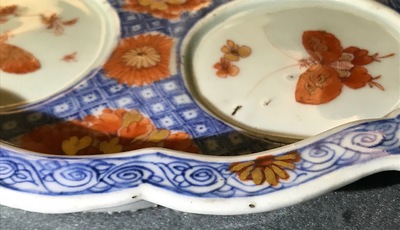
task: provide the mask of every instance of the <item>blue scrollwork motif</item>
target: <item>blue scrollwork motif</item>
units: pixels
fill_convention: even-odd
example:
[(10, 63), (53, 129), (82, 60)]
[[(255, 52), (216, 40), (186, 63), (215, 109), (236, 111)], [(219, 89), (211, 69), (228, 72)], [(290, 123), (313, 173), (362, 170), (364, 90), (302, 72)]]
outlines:
[(400, 144), (400, 140), (399, 135), (400, 137), (400, 126), (398, 120), (400, 120), (400, 117), (397, 118), (391, 122), (380, 123), (378, 122), (373, 124), (366, 127), (365, 126), (365, 131), (373, 131), (375, 130), (380, 132), (385, 135), (383, 135), (383, 139), (381, 145), (386, 147), (395, 146), (399, 146)]
[(312, 145), (305, 148), (301, 150), (303, 160), (299, 168), (308, 171), (320, 171), (332, 168), (337, 166), (336, 162), (347, 152), (345, 148), (336, 144), (330, 143), (317, 143), (316, 145)]
[[(276, 187), (266, 183), (257, 185), (251, 181), (243, 181), (236, 174), (229, 171), (229, 165), (234, 162), (213, 162), (204, 157), (204, 160), (196, 160), (185, 157), (174, 156), (170, 154), (161, 152), (149, 152), (145, 154), (129, 155), (124, 157), (96, 158), (49, 158), (31, 155), (25, 159), (21, 157), (19, 153), (9, 149), (1, 148), (2, 157), (0, 161), (0, 185), (5, 188), (23, 192), (55, 196), (103, 193), (138, 187), (143, 184), (149, 184), (181, 194), (199, 197), (240, 197), (266, 194), (298, 185), (314, 179), (335, 170), (392, 154), (399, 154), (400, 119), (396, 118), (382, 120), (368, 122), (350, 127), (297, 149), (301, 159), (296, 165), (295, 169), (287, 169), (288, 178), (282, 180)], [(250, 158), (248, 162), (252, 162), (255, 160)]]
[(40, 190), (44, 188), (42, 181), (35, 169), (35, 166), (29, 161), (19, 157), (8, 157), (5, 154), (0, 160), (0, 185), (5, 186), (23, 186), (27, 192), (32, 191)]
[(135, 162), (130, 162), (113, 168), (106, 173), (102, 179), (102, 181), (106, 183), (111, 186), (117, 187), (118, 188), (135, 187), (150, 180), (154, 177), (154, 173), (149, 166), (147, 168), (145, 163)]
[[(161, 151), (148, 151), (144, 153), (132, 153), (117, 157), (108, 156), (85, 158), (68, 158), (26, 154), (22, 156), (20, 152), (11, 148), (0, 146), (0, 183), (1, 189), (7, 189), (27, 193), (54, 196), (66, 196), (114, 192), (129, 188), (137, 188), (144, 184), (147, 184), (177, 193), (195, 197), (210, 197), (214, 198), (243, 197), (263, 195), (296, 186), (324, 175), (330, 172), (381, 157), (400, 154), (400, 114), (396, 117), (359, 124), (308, 144), (299, 146), (296, 150), (299, 154), (301, 160), (295, 164), (295, 168), (284, 169), (288, 176), (275, 186), (265, 183), (257, 185), (251, 180), (241, 180), (237, 174), (229, 171), (229, 166), (233, 163), (229, 157), (224, 160), (213, 161), (214, 158), (198, 157), (194, 159), (189, 156), (177, 155)], [(400, 11), (400, 3), (396, 0), (383, 0), (389, 5)], [(255, 155), (241, 158), (248, 162), (254, 162)], [(119, 1), (111, 1), (115, 6)], [(278, 156), (287, 153), (279, 153)]]
[[(98, 183), (98, 172), (93, 168), (89, 165), (81, 163), (74, 163), (56, 169), (51, 173), (43, 178), (46, 182), (48, 190), (49, 190), (55, 193), (59, 192), (60, 193), (70, 193), (83, 191), (88, 189), (94, 186)], [(68, 188), (67, 190), (64, 188)]]
[(204, 166), (197, 166), (189, 167), (183, 170), (181, 174), (174, 178), (178, 182), (177, 186), (183, 190), (201, 194), (212, 192), (219, 189), (225, 185), (225, 180), (221, 173), (216, 169), (210, 166), (202, 165)]
[(5, 179), (9, 178), (15, 174), (18, 169), (17, 170), (17, 166), (13, 161), (7, 160), (0, 160), (0, 179)]

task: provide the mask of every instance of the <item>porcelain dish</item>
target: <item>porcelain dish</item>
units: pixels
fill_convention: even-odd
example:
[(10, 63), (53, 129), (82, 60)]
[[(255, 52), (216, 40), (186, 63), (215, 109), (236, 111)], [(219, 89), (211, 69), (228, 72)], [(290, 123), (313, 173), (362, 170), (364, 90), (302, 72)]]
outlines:
[[(167, 0), (163, 1), (143, 0), (68, 0), (52, 1), (52, 7), (33, 7), (32, 1), (10, 1), (3, 1), (0, 10), (0, 20), (3, 36), (0, 45), (9, 52), (0, 55), (0, 71), (2, 83), (0, 93), (7, 96), (0, 109), (0, 204), (29, 211), (48, 213), (63, 213), (89, 211), (118, 211), (135, 210), (160, 205), (180, 211), (207, 214), (231, 215), (268, 211), (305, 201), (374, 173), (387, 170), (400, 170), (400, 32), (398, 28), (400, 5), (397, 1), (293, 0)], [(27, 35), (47, 41), (39, 44), (27, 41)], [(25, 18), (39, 20), (24, 28)]]

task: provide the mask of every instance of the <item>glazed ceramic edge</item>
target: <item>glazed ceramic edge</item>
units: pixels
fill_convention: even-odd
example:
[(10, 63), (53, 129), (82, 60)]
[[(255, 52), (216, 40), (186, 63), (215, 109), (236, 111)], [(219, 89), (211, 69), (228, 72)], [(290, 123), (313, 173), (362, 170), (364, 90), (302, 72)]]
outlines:
[(303, 141), (280, 148), (255, 154), (232, 157), (215, 157), (190, 154), (162, 149), (153, 148), (112, 155), (106, 155), (86, 157), (58, 157), (28, 152), (22, 157), (17, 148), (2, 144), (0, 150), (0, 194), (0, 204), (30, 211), (48, 213), (64, 213), (85, 211), (137, 209), (153, 206), (153, 203), (181, 211), (206, 214), (233, 215), (268, 211), (305, 201), (379, 171), (394, 170), (400, 171), (400, 110), (396, 110), (384, 119), (361, 121), (344, 125)]
[[(180, 60), (180, 66), (185, 86), (193, 97), (196, 102), (203, 110), (207, 112), (216, 119), (220, 120), (231, 127), (235, 129), (253, 136), (283, 143), (292, 143), (309, 137), (302, 135), (298, 135), (276, 132), (270, 132), (266, 133), (256, 128), (247, 126), (221, 113), (218, 108), (213, 105), (209, 100), (202, 96), (195, 81), (191, 76), (194, 75), (192, 67), (186, 68), (193, 60), (193, 53), (198, 43), (203, 39), (203, 35), (216, 26), (212, 23), (217, 21), (217, 23), (226, 20), (230, 17), (225, 11), (239, 13), (252, 6), (261, 2), (273, 2), (276, 0), (271, 0), (263, 1), (261, 0), (243, 3), (245, 0), (236, 0), (223, 5), (216, 8), (208, 15), (203, 18), (190, 29), (183, 39), (178, 51)], [(340, 9), (351, 13), (354, 8), (367, 12), (379, 19), (379, 23), (385, 23), (385, 25), (395, 29), (400, 19), (399, 13), (393, 9), (374, 0), (357, 0), (353, 1), (339, 0), (330, 1), (332, 9)], [(287, 2), (297, 4), (302, 4), (300, 0), (286, 0), (281, 2), (284, 4)], [(400, 108), (400, 101), (391, 109)], [(308, 1), (307, 4), (312, 5), (314, 1)], [(398, 34), (393, 35), (398, 37)]]

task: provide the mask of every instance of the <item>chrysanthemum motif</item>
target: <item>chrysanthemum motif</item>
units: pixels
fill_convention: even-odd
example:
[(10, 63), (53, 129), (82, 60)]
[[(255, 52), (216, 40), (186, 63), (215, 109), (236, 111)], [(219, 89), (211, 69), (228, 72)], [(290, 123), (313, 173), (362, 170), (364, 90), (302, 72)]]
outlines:
[(129, 66), (137, 68), (137, 69), (154, 67), (155, 66), (160, 62), (161, 58), (159, 53), (153, 47), (149, 47), (145, 46), (146, 47), (142, 47), (134, 49), (133, 49), (127, 52), (121, 57), (124, 63)]
[(281, 179), (285, 180), (289, 178), (289, 175), (286, 171), (286, 169), (292, 169), (292, 170), (296, 168), (295, 163), (296, 162), (300, 161), (300, 155), (296, 152), (292, 152), (281, 156), (273, 156), (271, 155), (260, 157), (253, 161), (234, 163), (230, 165), (229, 170), (233, 173), (238, 173), (239, 179), (243, 181), (252, 180), (255, 184), (260, 185), (264, 183), (265, 181), (271, 185), (275, 186), (279, 184), (279, 180)]
[(182, 13), (187, 12), (191, 12), (196, 11), (209, 5), (211, 1), (209, 0), (126, 0), (124, 7), (125, 10), (129, 10), (138, 13), (147, 13), (152, 15), (156, 17), (170, 19), (175, 19), (180, 17)]
[(153, 124), (150, 119), (146, 117), (137, 110), (114, 109), (105, 109), (102, 113), (96, 116), (90, 114), (81, 120), (75, 120), (67, 122), (62, 122), (51, 125), (46, 125), (33, 130), (21, 137), (20, 142), (22, 148), (43, 153), (65, 155), (80, 155), (103, 154), (108, 154), (127, 151), (149, 147), (161, 147), (195, 153), (199, 152), (199, 149), (188, 134), (183, 132), (178, 132), (162, 129), (157, 129)]
[(109, 77), (116, 79), (118, 82), (130, 85), (141, 86), (145, 84), (149, 84), (171, 76), (169, 67), (170, 61), (171, 51), (173, 44), (173, 39), (165, 35), (159, 34), (143, 34), (135, 37), (123, 38), (113, 53), (110, 58), (104, 66), (105, 74)]

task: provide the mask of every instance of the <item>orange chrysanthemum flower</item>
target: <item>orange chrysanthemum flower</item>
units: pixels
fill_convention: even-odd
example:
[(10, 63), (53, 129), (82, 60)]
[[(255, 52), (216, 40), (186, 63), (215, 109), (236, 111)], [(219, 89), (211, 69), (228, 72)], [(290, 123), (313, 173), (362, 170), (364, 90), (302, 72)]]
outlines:
[(169, 19), (174, 19), (180, 17), (182, 13), (187, 12), (192, 12), (200, 9), (205, 7), (209, 5), (211, 1), (209, 0), (126, 0), (124, 7), (124, 9), (132, 11), (138, 13), (147, 13), (157, 17)]
[(144, 139), (144, 137), (148, 135), (151, 131), (155, 129), (155, 128), (150, 119), (146, 118), (142, 118), (140, 121), (136, 121), (132, 122), (126, 127), (122, 128), (120, 132), (120, 136), (124, 138), (133, 139), (140, 139), (138, 140)]
[(260, 185), (264, 183), (265, 181), (271, 185), (274, 186), (278, 185), (280, 179), (289, 179), (289, 174), (284, 169), (295, 169), (295, 164), (293, 163), (300, 161), (300, 155), (296, 152), (292, 152), (285, 155), (275, 157), (271, 155), (260, 157), (253, 161), (234, 163), (230, 165), (229, 170), (233, 173), (237, 173), (242, 181), (252, 180), (255, 184)]
[(170, 59), (173, 43), (173, 39), (165, 35), (159, 34), (144, 34), (133, 37), (122, 39), (110, 58), (104, 66), (105, 74), (109, 77), (116, 79), (119, 83), (124, 83), (131, 86), (133, 85), (140, 86), (164, 79), (170, 76)]
[(92, 122), (86, 123), (90, 129), (108, 134), (117, 134), (118, 131), (121, 126), (122, 122), (120, 116), (119, 118), (116, 114), (109, 112), (105, 111), (98, 117), (94, 117), (96, 116), (91, 115), (86, 119), (84, 120), (88, 121), (92, 120), (90, 121)]

